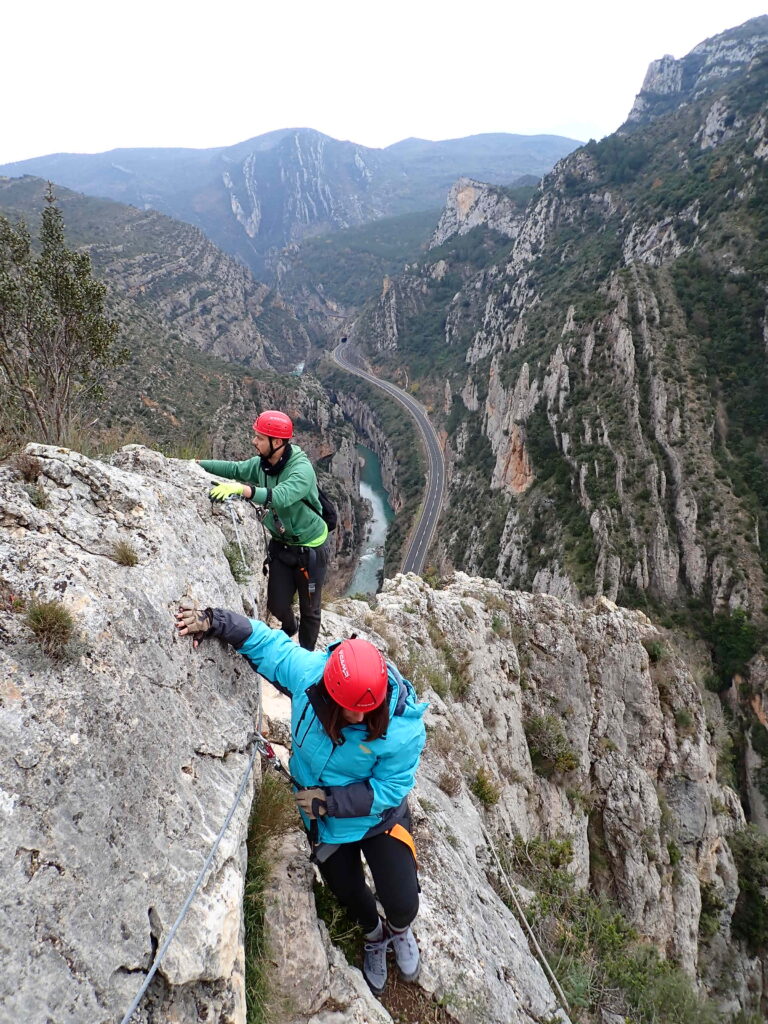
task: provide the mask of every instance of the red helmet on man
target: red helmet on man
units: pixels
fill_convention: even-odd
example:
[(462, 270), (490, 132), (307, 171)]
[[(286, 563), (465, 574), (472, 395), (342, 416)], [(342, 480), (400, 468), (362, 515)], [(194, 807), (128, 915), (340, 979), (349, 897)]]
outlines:
[(291, 419), (283, 412), (275, 410), (268, 410), (259, 414), (253, 424), (253, 430), (270, 438), (289, 439), (293, 436), (293, 425)]
[(347, 710), (359, 712), (371, 711), (380, 705), (386, 697), (388, 680), (386, 663), (382, 655), (371, 642), (359, 638), (343, 640), (333, 649), (324, 669), (323, 678), (326, 689), (333, 700)]

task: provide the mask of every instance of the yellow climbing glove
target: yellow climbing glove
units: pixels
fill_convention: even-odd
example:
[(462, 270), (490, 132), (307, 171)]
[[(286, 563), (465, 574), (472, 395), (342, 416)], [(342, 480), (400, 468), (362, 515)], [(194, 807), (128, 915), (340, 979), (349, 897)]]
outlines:
[(209, 497), (213, 501), (224, 501), (231, 497), (243, 497), (246, 485), (236, 481), (227, 481), (218, 483), (211, 488), (208, 493)]

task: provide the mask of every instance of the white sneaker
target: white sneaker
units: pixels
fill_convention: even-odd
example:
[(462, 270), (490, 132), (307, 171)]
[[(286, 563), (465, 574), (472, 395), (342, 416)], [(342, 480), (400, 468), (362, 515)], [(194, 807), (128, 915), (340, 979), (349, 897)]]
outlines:
[(389, 939), (386, 935), (382, 940), (374, 942), (370, 941), (365, 942), (364, 948), (363, 975), (372, 992), (377, 996), (382, 995), (387, 979), (387, 965), (386, 961)]
[(409, 982), (417, 980), (420, 972), (420, 954), (416, 940), (410, 927), (403, 931), (397, 932), (389, 930), (389, 943), (395, 954), (396, 961), (403, 980)]

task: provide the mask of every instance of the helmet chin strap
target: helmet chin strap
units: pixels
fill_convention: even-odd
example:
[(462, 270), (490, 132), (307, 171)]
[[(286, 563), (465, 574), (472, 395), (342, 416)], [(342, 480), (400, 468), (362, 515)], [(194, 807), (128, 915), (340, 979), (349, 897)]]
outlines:
[(278, 446), (275, 445), (275, 441), (280, 439), (269, 437), (268, 439), (270, 443), (270, 458), (277, 452), (284, 448), (286, 443), (283, 439), (282, 443)]

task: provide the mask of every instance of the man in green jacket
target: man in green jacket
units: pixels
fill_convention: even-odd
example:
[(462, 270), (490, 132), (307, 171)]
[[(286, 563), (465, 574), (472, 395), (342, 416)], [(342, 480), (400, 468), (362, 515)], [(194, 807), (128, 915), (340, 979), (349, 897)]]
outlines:
[(227, 478), (227, 482), (215, 484), (208, 493), (213, 500), (223, 501), (230, 497), (239, 496), (265, 508), (264, 524), (270, 535), (267, 558), (269, 573), (267, 592), (267, 608), (281, 623), (283, 631), (291, 637), (297, 632), (296, 618), (292, 607), (294, 597), (298, 591), (300, 618), (298, 628), (300, 646), (310, 651), (314, 650), (321, 622), (321, 597), (328, 559), (328, 528), (322, 516), (315, 471), (307, 456), (298, 445), (289, 443), (294, 431), (292, 421), (286, 414), (275, 410), (261, 412), (253, 424), (254, 436), (252, 443), (259, 456), (241, 462), (201, 460), (199, 464), (209, 473)]

